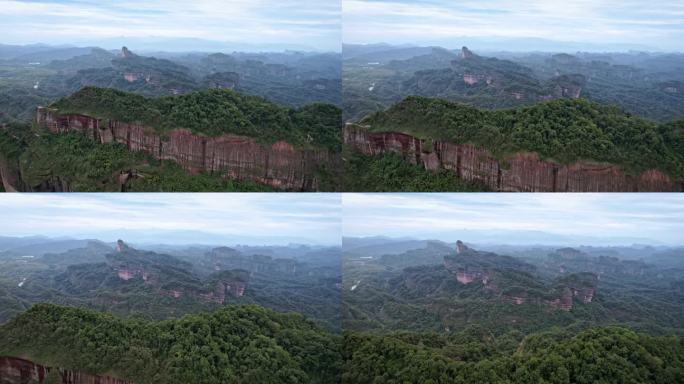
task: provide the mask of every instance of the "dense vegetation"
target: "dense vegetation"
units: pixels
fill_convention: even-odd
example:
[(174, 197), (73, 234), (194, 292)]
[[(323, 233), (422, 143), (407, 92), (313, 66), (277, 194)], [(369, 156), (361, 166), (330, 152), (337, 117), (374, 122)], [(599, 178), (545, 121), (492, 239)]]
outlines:
[(80, 113), (104, 119), (141, 123), (163, 131), (178, 128), (186, 128), (196, 133), (211, 136), (230, 134), (250, 136), (264, 143), (272, 143), (278, 141), (285, 141), (299, 147), (323, 147), (338, 152), (341, 144), (341, 111), (332, 105), (314, 104), (296, 109), (288, 109), (269, 102), (259, 97), (247, 96), (228, 90), (208, 90), (190, 93), (174, 97), (170, 96), (153, 99), (112, 89), (87, 87), (50, 105), (58, 109), (60, 113)]
[[(26, 124), (13, 124), (6, 130), (0, 130), (0, 150), (6, 156), (18, 159), (21, 172), (24, 182), (31, 186), (38, 186), (50, 177), (58, 177), (67, 182), (73, 191), (119, 191), (123, 189), (127, 191), (152, 191), (167, 192), (186, 191), (190, 192), (209, 191), (273, 191), (271, 187), (251, 181), (236, 181), (205, 173), (190, 175), (174, 162), (159, 161), (143, 153), (129, 151), (123, 144), (100, 144), (77, 133), (59, 135), (39, 134)], [(122, 171), (134, 171), (138, 175), (122, 187), (118, 178)]]
[[(498, 53), (496, 58), (480, 56), (466, 50), (458, 52), (437, 47), (344, 46), (344, 86), (343, 90), (344, 120), (357, 121), (368, 115), (386, 108), (411, 95), (440, 98), (481, 108), (507, 108), (532, 105), (550, 98), (573, 97), (579, 96), (604, 105), (616, 105), (632, 114), (662, 122), (684, 118), (684, 78), (681, 71), (684, 58), (683, 54), (633, 53), (579, 53), (575, 55), (544, 53)], [(466, 84), (465, 75), (472, 76)]]
[[(455, 256), (453, 250), (443, 244), (432, 242), (423, 248), (365, 259), (359, 253), (346, 253), (343, 274), (345, 281), (343, 300), (343, 326), (345, 330), (362, 331), (431, 331), (458, 330), (477, 323), (497, 336), (512, 331), (527, 333), (543, 331), (555, 327), (625, 325), (637, 330), (658, 334), (684, 334), (684, 291), (680, 289), (684, 270), (684, 263), (681, 258), (657, 266), (649, 263), (620, 260), (614, 257), (592, 256), (579, 252), (571, 257), (559, 259), (555, 252), (523, 260), (482, 252)], [(596, 285), (591, 302), (584, 302), (576, 297), (572, 298), (572, 309), (568, 311), (557, 309), (542, 300), (561, 298), (564, 287), (583, 288), (585, 284)], [(485, 286), (478, 277), (468, 284), (457, 283), (456, 277), (459, 267), (471, 272), (486, 271), (488, 282)], [(527, 303), (517, 305), (510, 299), (515, 296), (530, 299)], [(587, 276), (586, 272), (600, 275), (600, 280)]]
[[(341, 277), (339, 251), (334, 248), (313, 249), (305, 246), (295, 248), (283, 247), (262, 247), (257, 250), (203, 247), (186, 249), (171, 254), (137, 250), (129, 247), (125, 252), (114, 252), (112, 246), (96, 241), (48, 241), (44, 244), (15, 246), (0, 254), (0, 324), (34, 304), (50, 303), (94, 309), (122, 316), (160, 320), (177, 318), (183, 315), (210, 311), (228, 304), (257, 304), (276, 311), (301, 313), (326, 329), (340, 331), (340, 283)], [(230, 286), (234, 283), (242, 284), (243, 289), (240, 296), (231, 288), (222, 289), (218, 283)], [(123, 266), (134, 274), (126, 280), (122, 279), (117, 272)], [(231, 250), (221, 256), (221, 249)], [(36, 256), (31, 258), (21, 257), (28, 254)], [(143, 270), (147, 280), (142, 277)]]
[[(343, 383), (667, 383), (684, 381), (684, 304), (683, 287), (684, 265), (681, 250), (673, 249), (661, 255), (656, 250), (589, 248), (585, 252), (570, 248), (541, 250), (535, 247), (520, 247), (517, 258), (466, 249), (455, 255), (452, 246), (435, 241), (427, 242), (424, 247), (401, 240), (385, 240), (388, 253), (365, 257), (361, 247), (344, 254), (345, 289), (343, 299), (344, 358)], [(591, 278), (596, 286), (592, 302), (583, 302), (575, 296), (571, 310), (566, 311), (536, 302), (516, 303), (505, 298), (512, 294), (524, 297), (557, 297), (559, 286), (583, 287), (582, 281)], [(467, 272), (487, 271), (487, 285), (477, 278), (469, 284), (457, 283), (455, 274), (461, 267)], [(659, 261), (657, 265), (636, 259), (647, 256)], [(619, 253), (621, 257), (605, 256), (610, 251)], [(375, 248), (382, 247), (382, 239), (378, 239)]]
[(525, 151), (537, 152), (544, 158), (569, 163), (581, 160), (588, 160), (622, 165), (629, 171), (635, 172), (656, 168), (679, 180), (684, 180), (684, 154), (681, 150), (684, 133), (684, 123), (678, 122), (659, 124), (625, 114), (615, 107), (605, 107), (580, 99), (561, 99), (516, 109), (488, 111), (442, 100), (417, 97), (409, 97), (386, 111), (374, 114), (363, 121), (375, 131), (401, 131), (423, 138), (446, 140), (461, 143), (472, 143), (502, 157), (512, 152)]
[(342, 184), (345, 192), (384, 192), (388, 191), (397, 192), (432, 191), (470, 192), (487, 191), (487, 187), (474, 182), (470, 182), (460, 179), (452, 172), (442, 169), (436, 172), (427, 171), (424, 167), (408, 163), (396, 154), (387, 154), (379, 156), (368, 156), (352, 153), (345, 153), (345, 165)]
[(249, 382), (270, 383), (329, 383), (338, 381), (341, 363), (339, 338), (319, 329), (300, 315), (276, 313), (257, 306), (229, 306), (212, 313), (185, 316), (177, 320), (160, 322), (117, 318), (111, 315), (80, 309), (43, 304), (34, 307), (0, 327), (0, 355), (24, 356), (43, 364), (81, 370), (96, 374), (106, 374), (140, 383), (245, 383)]
[(44, 105), (87, 86), (112, 88), (150, 97), (166, 96), (206, 89), (233, 89), (241, 93), (263, 97), (273, 102), (292, 107), (298, 107), (314, 103), (341, 104), (340, 55), (332, 53), (315, 53), (295, 52), (271, 53), (195, 54), (191, 55), (166, 53), (164, 59), (137, 55), (126, 49), (116, 52), (95, 48), (59, 48), (43, 46), (12, 46), (4, 45), (0, 55), (0, 122), (17, 120), (27, 121), (33, 118), (37, 106)]
[(375, 384), (404, 383), (535, 383), (574, 384), (605, 383), (672, 383), (684, 381), (684, 341), (674, 336), (654, 337), (618, 327), (584, 329), (578, 333), (566, 330), (559, 330), (523, 336), (519, 333), (510, 333), (496, 338), (485, 329), (473, 327), (462, 332), (450, 334), (399, 333), (380, 336), (352, 333), (345, 333), (343, 352), (344, 364), (343, 383), (371, 383)]

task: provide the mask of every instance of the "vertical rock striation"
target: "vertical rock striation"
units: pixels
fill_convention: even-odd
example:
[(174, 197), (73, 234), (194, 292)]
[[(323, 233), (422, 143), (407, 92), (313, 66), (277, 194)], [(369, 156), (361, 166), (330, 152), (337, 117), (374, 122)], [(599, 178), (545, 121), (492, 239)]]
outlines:
[(184, 129), (177, 129), (162, 135), (150, 127), (117, 121), (105, 121), (85, 115), (75, 114), (60, 115), (55, 109), (39, 107), (37, 113), (37, 123), (53, 133), (78, 132), (101, 143), (120, 143), (126, 145), (129, 150), (145, 152), (158, 159), (175, 161), (191, 174), (203, 171), (222, 175), (227, 178), (242, 180), (252, 180), (278, 188), (304, 191), (317, 190), (320, 182), (316, 174), (321, 165), (337, 170), (341, 164), (339, 155), (324, 149), (308, 150), (298, 150), (288, 143), (280, 141), (270, 145), (258, 144), (255, 139), (243, 136), (227, 135), (216, 137), (201, 136)]
[(365, 128), (352, 124), (347, 124), (344, 129), (344, 143), (355, 151), (365, 155), (378, 155), (388, 153), (397, 153), (410, 163), (424, 166), (428, 171), (442, 168), (453, 171), (459, 177), (466, 180), (481, 182), (496, 191), (507, 192), (666, 192), (683, 191), (683, 186), (657, 170), (653, 169), (644, 172), (637, 176), (627, 175), (619, 166), (584, 162), (567, 165), (541, 160), (537, 153), (518, 153), (505, 159), (505, 165), (487, 151), (468, 144), (459, 144), (440, 141), (430, 143), (410, 135), (396, 132), (371, 133)]
[(132, 382), (118, 379), (107, 376), (101, 376), (89, 374), (83, 372), (59, 368), (42, 366), (27, 360), (14, 357), (0, 357), (0, 381), (7, 384), (40, 383), (45, 382), (50, 372), (56, 369), (63, 384), (132, 384)]

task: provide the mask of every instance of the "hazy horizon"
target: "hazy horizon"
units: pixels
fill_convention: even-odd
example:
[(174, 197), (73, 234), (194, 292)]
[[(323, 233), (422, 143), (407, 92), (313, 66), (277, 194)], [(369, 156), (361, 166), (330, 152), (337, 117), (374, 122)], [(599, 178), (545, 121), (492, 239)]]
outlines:
[(128, 242), (168, 244), (222, 244), (285, 245), (291, 243), (305, 243), (315, 245), (338, 245), (341, 241), (340, 196), (330, 194), (311, 194), (233, 193), (229, 194), (189, 193), (158, 194), (154, 193), (113, 195), (80, 193), (53, 195), (25, 194), (6, 194), (0, 201), (0, 209), (3, 213), (3, 220), (0, 224), (0, 233), (4, 236), (28, 236), (69, 237), (79, 239), (98, 239), (104, 241), (114, 241), (120, 238)]
[(458, 239), (468, 242), (515, 245), (579, 245), (596, 246), (644, 244), (678, 246), (684, 245), (681, 235), (684, 231), (684, 213), (681, 209), (684, 197), (677, 194), (626, 194), (604, 193), (562, 194), (525, 193), (504, 195), (484, 193), (460, 194), (438, 193), (409, 193), (377, 194), (368, 193), (364, 194), (344, 194), (343, 199), (343, 237), (404, 237), (427, 240), (432, 239), (452, 242)]
[(271, 0), (200, 0), (189, 2), (174, 0), (155, 0), (143, 2), (132, 1), (52, 0), (29, 1), (5, 0), (0, 8), (0, 22), (3, 32), (2, 44), (17, 45), (37, 44), (87, 46), (97, 46), (107, 49), (118, 49), (128, 41), (131, 49), (145, 50), (196, 51), (234, 50), (243, 51), (277, 51), (290, 49), (320, 51), (339, 51), (341, 38), (340, 3), (305, 0), (282, 2)]
[(671, 0), (659, 0), (647, 3), (636, 0), (621, 1), (613, 0), (574, 0), (562, 1), (535, 0), (522, 3), (509, 0), (493, 0), (485, 3), (473, 0), (461, 1), (456, 3), (445, 0), (343, 0), (343, 43), (348, 44), (368, 44), (383, 42), (391, 44), (436, 45), (451, 48), (482, 42), (486, 50), (529, 51), (545, 50), (552, 51), (563, 51), (577, 47), (584, 47), (583, 51), (624, 51), (633, 50), (669, 52), (682, 50), (681, 42), (684, 37), (684, 3)]

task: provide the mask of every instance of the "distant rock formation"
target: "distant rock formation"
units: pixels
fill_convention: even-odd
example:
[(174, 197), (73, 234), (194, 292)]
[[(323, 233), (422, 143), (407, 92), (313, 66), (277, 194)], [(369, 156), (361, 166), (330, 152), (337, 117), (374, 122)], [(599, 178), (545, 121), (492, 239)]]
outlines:
[(121, 49), (120, 56), (123, 58), (131, 58), (135, 56), (126, 46), (123, 46)]
[(117, 242), (116, 249), (119, 253), (127, 251), (129, 248), (129, 247), (123, 240), (119, 239)]
[(460, 254), (470, 249), (460, 240), (457, 240), (456, 245), (456, 253), (459, 254)]
[(558, 280), (550, 287), (545, 286), (534, 274), (534, 267), (510, 257), (498, 255), (490, 252), (480, 252), (469, 248), (460, 240), (456, 242), (455, 255), (448, 255), (444, 257), (444, 267), (455, 276), (460, 284), (467, 285), (477, 281), (481, 283), (485, 289), (492, 291), (501, 301), (515, 305), (532, 304), (545, 305), (553, 309), (558, 309), (568, 311), (573, 308), (573, 302), (575, 298), (583, 303), (592, 303), (599, 277), (593, 273), (577, 273), (568, 275)]
[(471, 51), (467, 48), (468, 47), (463, 46), (460, 51), (459, 56), (462, 59), (469, 59), (474, 57), (476, 55)]

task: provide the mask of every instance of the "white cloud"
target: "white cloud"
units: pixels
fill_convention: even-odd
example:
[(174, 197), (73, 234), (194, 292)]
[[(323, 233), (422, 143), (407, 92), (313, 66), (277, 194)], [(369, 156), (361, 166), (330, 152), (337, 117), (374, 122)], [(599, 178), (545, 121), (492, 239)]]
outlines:
[(311, 46), (318, 49), (340, 49), (340, 3), (309, 0), (278, 1), (274, 0), (202, 0), (184, 1), (170, 0), (130, 1), (34, 1), (0, 0), (0, 26), (3, 31), (3, 43), (80, 43), (86, 38), (152, 37), (181, 38), (193, 37), (216, 41), (229, 41), (252, 44), (273, 44), (294, 43)]
[(0, 209), (3, 213), (3, 219), (0, 223), (0, 232), (4, 235), (74, 235), (122, 229), (131, 230), (200, 231), (209, 233), (229, 235), (290, 237), (310, 239), (316, 242), (334, 243), (339, 241), (341, 226), (339, 194), (278, 194), (242, 193), (211, 194), (195, 193), (175, 193), (171, 194), (48, 194), (3, 194), (0, 198)]
[(407, 2), (395, 0), (343, 0), (343, 12), (344, 22), (343, 41), (347, 43), (364, 43), (377, 42), (429, 44), (451, 37), (501, 37), (516, 38), (529, 37), (563, 41), (615, 44), (635, 44), (657, 46), (672, 50), (681, 50), (681, 40), (684, 36), (684, 23), (682, 3), (674, 0), (657, 0), (650, 2), (631, 0), (541, 0), (519, 1), (506, 0), (480, 1), (433, 1), (423, 0)]
[(563, 194), (344, 194), (343, 199), (343, 232), (345, 236), (399, 236), (432, 237), (449, 231), (465, 229), (475, 230), (540, 231), (562, 235), (602, 237), (651, 238), (658, 241), (682, 243), (681, 235), (684, 231), (684, 196), (677, 194), (609, 194), (605, 193)]

